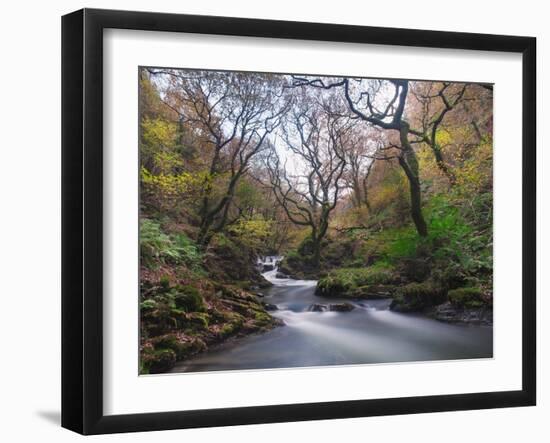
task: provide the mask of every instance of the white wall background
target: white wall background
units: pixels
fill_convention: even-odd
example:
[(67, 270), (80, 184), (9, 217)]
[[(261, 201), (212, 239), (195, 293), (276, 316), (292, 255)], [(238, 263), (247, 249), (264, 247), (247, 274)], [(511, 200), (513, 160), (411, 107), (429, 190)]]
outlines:
[[(326, 0), (259, 2), (212, 0), (205, 2), (182, 2), (133, 0), (32, 2), (20, 0), (3, 3), (2, 9), (0, 69), (0, 339), (0, 438), (6, 442), (39, 441), (69, 442), (85, 438), (59, 428), (60, 400), (60, 15), (82, 7), (126, 9), (356, 24), (367, 25), (538, 36), (538, 147), (541, 155), (544, 124), (550, 120), (550, 111), (541, 109), (550, 103), (550, 89), (543, 87), (543, 76), (550, 74), (550, 31), (545, 3), (532, 0), (483, 3), (478, 0), (432, 1), (427, 0), (380, 2), (341, 0), (337, 2)], [(547, 343), (550, 338), (550, 325), (543, 322), (543, 313), (550, 305), (544, 297), (550, 288), (547, 268), (550, 264), (550, 236), (539, 228), (539, 406), (525, 408), (356, 419), (135, 434), (94, 437), (94, 441), (166, 442), (170, 441), (233, 442), (272, 442), (309, 440), (317, 442), (352, 441), (462, 442), (511, 441), (547, 442), (550, 437), (550, 384), (545, 376), (550, 370), (550, 354)], [(543, 168), (550, 173), (550, 155), (539, 156), (539, 226), (550, 221), (549, 179), (541, 176)]]

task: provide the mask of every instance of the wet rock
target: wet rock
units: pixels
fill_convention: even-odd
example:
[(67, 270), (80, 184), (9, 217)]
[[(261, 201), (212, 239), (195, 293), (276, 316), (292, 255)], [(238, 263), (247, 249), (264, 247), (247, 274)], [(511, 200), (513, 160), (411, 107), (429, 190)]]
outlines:
[(265, 289), (270, 287), (274, 285), (262, 276), (260, 274), (260, 276), (257, 281), (258, 281), (258, 285), (259, 289)]
[(277, 311), (279, 309), (277, 305), (268, 303), (265, 303), (264, 305), (264, 309), (267, 311)]
[(372, 285), (367, 285), (358, 287), (351, 295), (356, 298), (367, 299), (380, 299), (391, 298), (395, 292), (397, 288), (395, 285), (389, 285), (376, 284)]
[(308, 309), (311, 312), (325, 312), (329, 310), (329, 306), (328, 306), (324, 304), (319, 304), (315, 303), (315, 304), (310, 305)]
[(493, 310), (489, 307), (471, 308), (461, 307), (457, 306), (450, 302), (448, 302), (437, 306), (430, 310), (427, 314), (433, 318), (440, 321), (452, 323), (465, 323), (483, 325), (489, 326), (493, 324)]
[(291, 278), (286, 274), (281, 272), (277, 272), (276, 274), (276, 278), (281, 279), (286, 279)]
[(263, 264), (262, 271), (262, 272), (266, 272), (274, 270), (275, 268), (273, 264)]
[(330, 311), (341, 312), (347, 312), (351, 311), (356, 308), (351, 304), (349, 303), (334, 303), (336, 304), (331, 304), (329, 305), (329, 309)]
[(293, 279), (301, 279), (306, 280), (313, 279), (317, 279), (319, 275), (319, 271), (318, 267), (312, 264), (309, 256), (302, 256), (299, 254), (289, 254), (278, 264), (278, 271), (288, 276)]

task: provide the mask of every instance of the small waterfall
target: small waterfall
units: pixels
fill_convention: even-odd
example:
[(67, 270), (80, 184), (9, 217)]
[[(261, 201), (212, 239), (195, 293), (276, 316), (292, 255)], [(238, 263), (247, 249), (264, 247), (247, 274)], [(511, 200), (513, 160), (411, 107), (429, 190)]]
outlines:
[(318, 282), (315, 280), (297, 280), (289, 278), (283, 278), (277, 277), (279, 270), (279, 265), (285, 256), (274, 255), (272, 256), (267, 256), (258, 258), (257, 265), (264, 278), (276, 286), (315, 286)]

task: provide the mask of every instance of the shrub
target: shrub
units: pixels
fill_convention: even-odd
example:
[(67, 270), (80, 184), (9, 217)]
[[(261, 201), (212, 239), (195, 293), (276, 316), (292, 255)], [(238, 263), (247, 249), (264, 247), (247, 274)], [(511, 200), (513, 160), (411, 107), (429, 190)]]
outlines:
[(148, 219), (142, 219), (140, 223), (140, 253), (143, 263), (148, 266), (152, 266), (155, 261), (168, 262), (175, 262), (180, 258), (179, 251), (172, 241), (169, 236), (161, 231), (160, 224)]
[(198, 248), (197, 244), (184, 234), (179, 234), (174, 237), (174, 243), (179, 255), (179, 259), (183, 262), (192, 270), (199, 273), (203, 271), (202, 266), (202, 262), (203, 258), (199, 248)]
[(156, 262), (173, 264), (184, 263), (192, 270), (196, 272), (203, 272), (202, 265), (202, 255), (197, 245), (188, 237), (182, 233), (171, 236), (163, 232), (159, 223), (148, 219), (142, 219), (140, 223), (140, 252), (142, 261), (144, 265), (151, 267), (155, 266)]
[(144, 310), (145, 311), (150, 311), (154, 310), (157, 306), (157, 302), (155, 300), (151, 299), (145, 299), (140, 305), (140, 309)]
[(428, 208), (430, 239), (433, 249), (433, 257), (435, 265), (443, 278), (443, 283), (452, 287), (458, 282), (479, 278), (488, 275), (492, 272), (492, 243), (491, 230), (476, 230), (472, 224), (466, 218), (461, 207), (447, 196), (439, 195), (431, 199)]
[(297, 251), (301, 256), (305, 256), (312, 255), (314, 246), (312, 237), (311, 236), (307, 236), (301, 243), (298, 247)]
[(454, 289), (449, 291), (448, 296), (450, 302), (454, 305), (459, 307), (472, 308), (478, 308), (483, 306), (484, 304), (482, 297), (482, 292), (479, 288), (471, 287), (464, 288), (460, 288)]

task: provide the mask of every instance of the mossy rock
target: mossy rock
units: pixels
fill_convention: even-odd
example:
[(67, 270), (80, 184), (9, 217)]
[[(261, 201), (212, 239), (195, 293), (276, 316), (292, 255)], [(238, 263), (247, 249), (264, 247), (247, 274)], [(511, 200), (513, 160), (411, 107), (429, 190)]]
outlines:
[(237, 238), (222, 234), (217, 234), (212, 240), (209, 246), (209, 253), (205, 255), (205, 266), (208, 271), (211, 278), (216, 281), (228, 283), (242, 282), (240, 284), (247, 289), (251, 288), (254, 286), (269, 287), (270, 283), (264, 278), (256, 267), (257, 259), (257, 251), (242, 242)]
[(363, 268), (344, 268), (333, 270), (325, 277), (321, 278), (318, 282), (316, 290), (316, 295), (323, 296), (345, 296), (352, 297), (356, 296), (358, 288), (373, 285), (384, 285), (393, 283), (396, 279), (392, 267), (379, 265)]
[(338, 312), (349, 312), (355, 309), (355, 306), (349, 303), (335, 303), (329, 305), (329, 311)]
[(419, 283), (410, 283), (397, 289), (395, 296), (390, 307), (393, 310), (401, 312), (407, 312), (420, 311), (426, 308), (434, 306), (446, 302), (446, 291), (439, 285), (430, 281)]
[(158, 349), (151, 353), (146, 355), (144, 358), (143, 366), (146, 368), (147, 372), (151, 374), (163, 373), (167, 372), (173, 368), (176, 362), (176, 353), (171, 349)]
[(395, 294), (397, 287), (394, 285), (390, 285), (375, 284), (371, 285), (367, 285), (361, 286), (357, 288), (351, 293), (352, 297), (356, 298), (367, 299), (379, 299), (390, 298)]
[(183, 310), (187, 312), (197, 312), (204, 311), (205, 307), (203, 298), (198, 289), (192, 286), (187, 285), (183, 286), (179, 285), (173, 288), (173, 294), (174, 302), (176, 307)]
[(454, 306), (466, 308), (479, 308), (484, 306), (485, 304), (482, 298), (483, 294), (480, 288), (474, 287), (467, 287), (463, 288), (459, 288), (448, 291), (448, 296), (450, 303)]
[(423, 282), (429, 277), (431, 272), (431, 268), (430, 264), (426, 258), (404, 258), (406, 259), (401, 259), (399, 267), (399, 272), (406, 280), (416, 282)]
[(243, 327), (244, 323), (244, 318), (242, 315), (232, 312), (228, 312), (224, 315), (227, 321), (221, 328), (218, 333), (218, 338), (223, 339), (235, 334)]
[(202, 351), (206, 349), (206, 345), (200, 338), (194, 338), (182, 340), (175, 334), (167, 334), (163, 336), (157, 337), (151, 341), (156, 351), (166, 350), (167, 349), (173, 351), (176, 357), (176, 360), (180, 360)]
[(261, 327), (266, 326), (272, 324), (272, 317), (268, 314), (266, 312), (260, 311), (255, 311), (254, 318), (254, 319), (256, 325)]
[(225, 315), (224, 311), (215, 307), (211, 307), (208, 311), (209, 317), (209, 322), (210, 324), (214, 323), (215, 324), (224, 322), (226, 318)]
[[(301, 253), (298, 251), (288, 251), (283, 259), (279, 264), (278, 268), (279, 272), (287, 275), (291, 278), (298, 279), (313, 279), (318, 278), (320, 270), (314, 262), (312, 255), (305, 253)], [(307, 246), (301, 249), (305, 252), (309, 250)]]
[(210, 316), (206, 313), (200, 312), (196, 312), (185, 316), (187, 317), (188, 325), (193, 329), (207, 330), (209, 326)]

